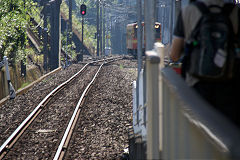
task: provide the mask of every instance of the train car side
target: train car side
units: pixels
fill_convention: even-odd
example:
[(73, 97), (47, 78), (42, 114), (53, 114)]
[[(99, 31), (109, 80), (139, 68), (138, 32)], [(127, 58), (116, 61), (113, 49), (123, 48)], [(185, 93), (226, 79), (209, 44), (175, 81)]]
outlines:
[(137, 55), (137, 23), (132, 23), (134, 24), (128, 24), (127, 27), (127, 46), (128, 54), (135, 56)]
[[(127, 41), (126, 39), (128, 54), (133, 55), (136, 59), (137, 55), (137, 30), (138, 26), (137, 23), (131, 23), (133, 24), (128, 24), (127, 27)], [(161, 24), (158, 22), (156, 22), (155, 25), (155, 41), (157, 42), (161, 42)], [(144, 22), (142, 23), (143, 29), (143, 34), (142, 32), (143, 36), (142, 35), (143, 39), (143, 44), (142, 48), (143, 54), (143, 56), (145, 52), (145, 48), (146, 44), (145, 41)]]

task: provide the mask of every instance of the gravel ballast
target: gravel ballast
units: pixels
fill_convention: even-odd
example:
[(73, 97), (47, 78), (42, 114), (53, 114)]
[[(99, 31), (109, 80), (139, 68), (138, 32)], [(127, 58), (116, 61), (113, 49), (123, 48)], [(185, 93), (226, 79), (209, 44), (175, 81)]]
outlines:
[[(81, 114), (69, 145), (65, 159), (120, 159), (125, 148), (128, 148), (128, 127), (132, 125), (132, 84), (133, 80), (136, 80), (137, 75), (137, 66), (136, 62), (124, 59), (104, 66), (90, 92), (89, 92), (87, 100), (81, 110)], [(1, 133), (0, 138), (0, 146), (7, 138), (48, 93), (64, 81), (80, 70), (83, 65), (81, 64), (75, 64), (68, 68), (46, 78), (41, 82), (37, 84), (25, 94), (18, 96), (14, 100), (10, 100), (2, 106), (0, 106), (0, 129)], [(33, 154), (34, 159), (41, 159), (41, 153)], [(16, 155), (17, 159), (22, 159), (23, 157)], [(51, 150), (50, 152), (56, 152)]]
[(99, 76), (88, 97), (88, 99), (81, 111), (81, 115), (76, 128), (67, 153), (66, 159), (120, 159), (123, 153), (124, 149), (128, 148), (128, 126), (132, 125), (132, 82), (136, 77), (136, 63), (129, 63), (129, 61), (120, 61), (104, 67)]

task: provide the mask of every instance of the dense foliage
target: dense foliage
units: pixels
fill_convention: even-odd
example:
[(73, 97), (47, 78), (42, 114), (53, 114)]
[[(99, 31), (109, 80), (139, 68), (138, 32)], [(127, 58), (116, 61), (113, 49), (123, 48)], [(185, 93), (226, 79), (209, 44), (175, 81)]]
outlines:
[(25, 48), (27, 41), (27, 36), (26, 31), (30, 18), (27, 14), (28, 7), (29, 8), (30, 8), (34, 5), (32, 1), (30, 0), (0, 0), (0, 60), (2, 59), (4, 55), (8, 56), (10, 63), (14, 63), (16, 59), (17, 60), (20, 60), (25, 58)]
[[(10, 64), (14, 64), (16, 61), (26, 59), (27, 32), (26, 31), (30, 24), (30, 15), (34, 17), (34, 18), (40, 25), (40, 18), (33, 16), (36, 11), (38, 7), (34, 4), (32, 0), (0, 0), (0, 62), (4, 55), (8, 56)], [(79, 16), (79, 9), (81, 4), (84, 3), (88, 6), (87, 13), (85, 17), (85, 22), (86, 28), (85, 26), (84, 34), (86, 39), (85, 44), (86, 46), (91, 47), (96, 46), (96, 39), (94, 39), (94, 35), (96, 32), (96, 1), (88, 0), (73, 0), (76, 6), (75, 10), (73, 14), (73, 22), (78, 30), (81, 31), (81, 16)], [(68, 14), (68, 8), (64, 0), (61, 7), (65, 13), (67, 17)], [(99, 3), (107, 3), (109, 4), (116, 3), (116, 0), (103, 0)]]

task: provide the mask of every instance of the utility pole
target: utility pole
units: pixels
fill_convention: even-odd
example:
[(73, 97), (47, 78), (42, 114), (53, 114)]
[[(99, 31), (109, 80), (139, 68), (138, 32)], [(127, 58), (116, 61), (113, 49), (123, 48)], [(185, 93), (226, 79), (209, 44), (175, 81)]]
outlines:
[[(68, 63), (68, 40), (67, 38), (66, 45), (66, 49), (65, 62), (65, 66), (67, 69)], [(67, 35), (69, 35), (68, 30), (68, 24), (70, 23), (66, 22), (66, 27)]]
[(137, 108), (139, 105), (139, 80), (140, 74), (142, 67), (142, 39), (143, 28), (142, 27), (142, 0), (137, 0), (137, 26), (138, 24), (137, 33), (137, 41), (138, 41), (137, 45), (137, 49), (138, 65), (138, 72), (137, 89)]
[(159, 17), (159, 8), (158, 3), (159, 5), (159, 0), (155, 0), (154, 3), (155, 3), (154, 6), (156, 6), (155, 9), (155, 22), (160, 22), (158, 21)]
[(69, 24), (67, 34), (68, 35), (67, 38), (67, 44), (70, 44), (71, 45), (70, 49), (72, 49), (72, 0), (69, 0)]
[(173, 5), (175, 4), (172, 2), (176, 0), (170, 0), (170, 8), (171, 6), (170, 13), (171, 17), (170, 18), (170, 25), (169, 30), (170, 28), (169, 34), (170, 32), (170, 38), (169, 36), (170, 40), (170, 44), (172, 44), (173, 30)]
[(145, 27), (146, 43), (146, 51), (148, 50), (152, 50), (154, 46), (155, 38), (155, 8), (154, 3), (155, 5), (155, 0), (150, 0), (152, 1), (146, 0), (144, 0), (144, 13)]
[(97, 0), (97, 5), (96, 3), (97, 7), (97, 58), (99, 55), (99, 0)]
[(51, 32), (50, 30), (51, 36), (51, 52), (49, 61), (50, 63), (50, 69), (53, 70), (59, 67), (60, 65), (60, 52), (61, 50), (60, 45), (61, 47), (60, 35), (61, 27), (60, 22), (61, 24), (60, 17), (60, 7), (62, 0), (54, 1), (53, 0), (49, 2), (51, 5)]
[(164, 3), (162, 6), (163, 14), (162, 26), (161, 24), (162, 27), (161, 31), (162, 29), (162, 31), (161, 35), (162, 33), (162, 43), (164, 43), (165, 33), (166, 19), (166, 6)]
[(102, 18), (103, 20), (102, 15), (102, 2), (100, 5), (100, 35), (99, 33), (100, 41), (100, 51), (101, 57), (103, 55), (102, 51), (103, 49), (102, 45), (103, 46), (102, 30), (103, 22)]
[(106, 33), (106, 27), (105, 22), (106, 24), (105, 17), (105, 4), (103, 4), (103, 55), (105, 55), (105, 48), (106, 36), (105, 31)]
[[(21, 76), (24, 76), (26, 79), (26, 53), (24, 57), (21, 61)], [(24, 10), (25, 8), (25, 0), (24, 1)], [(25, 16), (25, 18), (26, 18), (26, 17)], [(39, 35), (40, 35), (40, 34), (39, 33)], [(25, 46), (24, 45), (24, 47), (25, 47)]]
[(109, 37), (110, 23), (111, 25), (110, 20), (110, 16), (108, 12), (106, 13), (108, 13), (107, 16), (108, 14), (107, 19), (107, 21), (106, 34), (107, 32), (106, 36), (107, 34), (106, 39), (106, 46), (107, 48), (110, 47), (109, 40), (110, 37)]
[(48, 65), (48, 32), (47, 34), (48, 30), (47, 25), (48, 25), (47, 21), (48, 11), (49, 7), (50, 9), (49, 3), (44, 3), (43, 13), (44, 17), (43, 20), (44, 22), (43, 26), (44, 24), (43, 39), (43, 44), (44, 60), (44, 70), (47, 71)]
[(109, 31), (111, 34), (110, 41), (109, 39), (109, 44), (112, 50), (113, 47), (112, 46), (113, 37), (112, 39), (113, 35), (112, 37), (113, 29), (113, 16), (110, 16), (110, 31)]

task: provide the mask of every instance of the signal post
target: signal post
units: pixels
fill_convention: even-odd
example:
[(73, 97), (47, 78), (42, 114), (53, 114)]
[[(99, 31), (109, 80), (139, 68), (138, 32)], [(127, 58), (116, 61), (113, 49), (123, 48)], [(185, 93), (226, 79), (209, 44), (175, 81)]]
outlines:
[(81, 54), (82, 54), (81, 58), (82, 60), (84, 48), (84, 15), (86, 15), (86, 5), (84, 4), (82, 4), (80, 8), (80, 12), (82, 16), (82, 46), (81, 51), (82, 49)]

